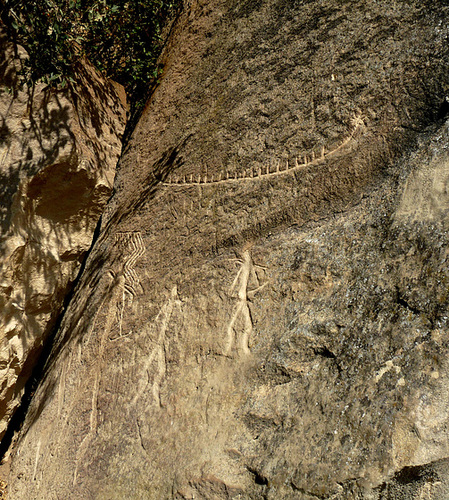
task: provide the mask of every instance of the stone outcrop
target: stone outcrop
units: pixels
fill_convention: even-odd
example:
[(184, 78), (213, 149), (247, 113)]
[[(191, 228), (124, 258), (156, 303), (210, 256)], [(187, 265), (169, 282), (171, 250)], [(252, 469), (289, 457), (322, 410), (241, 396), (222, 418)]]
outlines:
[(0, 439), (4, 434), (9, 420), (20, 403), (24, 386), (30, 375), (44, 343), (62, 308), (64, 300), (78, 273), (85, 254), (89, 248), (101, 212), (111, 194), (115, 168), (121, 149), (121, 140), (126, 118), (126, 106), (121, 88), (104, 81), (87, 63), (80, 68), (78, 81), (71, 90), (57, 92), (43, 84), (28, 88), (19, 86), (17, 72), (26, 54), (23, 49), (10, 43), (4, 33), (0, 33), (1, 62), (0, 93), (1, 140), (0, 149), (0, 411)]
[(449, 126), (445, 121), (449, 86), (448, 8), (444, 2), (386, 1), (187, 0), (162, 57), (165, 70), (124, 152), (99, 232), (57, 334), (43, 379), (32, 400), (12, 459), (9, 498), (182, 499), (353, 500), (408, 499), (442, 499), (449, 497), (448, 368), (449, 331), (448, 206), (447, 186)]

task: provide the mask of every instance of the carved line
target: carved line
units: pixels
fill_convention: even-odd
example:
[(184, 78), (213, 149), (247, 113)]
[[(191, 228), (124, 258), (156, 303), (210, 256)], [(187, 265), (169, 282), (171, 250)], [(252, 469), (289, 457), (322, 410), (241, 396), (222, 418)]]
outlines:
[[(233, 315), (227, 329), (227, 345), (223, 355), (229, 356), (232, 350), (234, 344), (237, 339), (235, 338), (237, 333), (234, 326), (239, 316), (242, 317), (244, 324), (240, 340), (240, 345), (242, 352), (246, 355), (250, 354), (249, 344), (249, 340), (253, 330), (253, 324), (249, 307), (248, 302), (251, 293), (252, 297), (267, 284), (260, 285), (255, 269), (261, 267), (254, 264), (249, 250), (243, 251), (243, 260), (237, 260), (241, 265), (239, 270), (230, 288), (230, 293), (237, 291), (238, 302)], [(256, 289), (248, 290), (249, 281), (252, 277), (257, 285)]]
[(67, 374), (68, 369), (71, 365), (71, 359), (73, 358), (68, 358), (68, 362), (64, 362), (62, 368), (60, 375), (59, 383), (58, 398), (58, 407), (57, 414), (58, 418), (61, 416), (64, 399), (65, 390)]
[(142, 236), (140, 232), (132, 232), (131, 236), (129, 241), (132, 251), (130, 255), (126, 261), (124, 265), (125, 269), (133, 269), (136, 262), (140, 257), (144, 255), (145, 251), (145, 247), (143, 241)]
[(98, 398), (100, 389), (100, 385), (102, 373), (102, 361), (106, 343), (106, 338), (111, 330), (115, 315), (112, 311), (116, 306), (119, 300), (118, 296), (119, 292), (119, 286), (114, 291), (113, 295), (109, 304), (106, 316), (106, 322), (102, 333), (100, 336), (100, 341), (98, 351), (98, 358), (99, 362), (94, 366), (94, 378), (92, 390), (89, 424), (89, 428), (88, 432), (82, 441), (76, 453), (76, 464), (73, 479), (73, 485), (76, 484), (79, 468), (82, 463), (87, 451), (97, 432), (98, 426)]
[(126, 232), (117, 232), (115, 235), (115, 241), (119, 246), (123, 254), (129, 253), (125, 258), (123, 262), (123, 274), (120, 280), (122, 291), (122, 297), (121, 306), (118, 310), (119, 334), (120, 339), (122, 336), (122, 328), (123, 316), (126, 304), (126, 296), (128, 296), (130, 305), (137, 294), (137, 290), (140, 283), (139, 277), (134, 268), (137, 261), (145, 252), (145, 247), (143, 241), (142, 236), (140, 231), (128, 231)]
[(138, 275), (134, 268), (137, 260), (145, 254), (145, 248), (141, 232), (137, 231), (132, 231), (130, 232), (120, 232), (115, 234), (115, 240), (122, 248), (124, 253), (125, 252), (130, 250), (130, 254), (125, 258), (123, 265), (123, 273), (124, 277), (123, 288), (123, 294), (127, 293), (131, 300), (137, 295), (137, 288), (140, 283), (140, 280)]
[(40, 456), (41, 440), (39, 439), (37, 444), (36, 451), (34, 468), (33, 473), (33, 481), (36, 481), (37, 470), (38, 468), (38, 464)]
[(351, 133), (341, 144), (331, 151), (326, 152), (324, 146), (322, 146), (320, 157), (313, 152), (303, 155), (301, 159), (295, 158), (295, 165), (290, 168), (288, 160), (285, 160), (285, 168), (281, 168), (281, 160), (277, 160), (276, 171), (270, 172), (270, 166), (258, 167), (257, 172), (253, 169), (249, 174), (246, 170), (241, 176), (237, 171), (233, 175), (228, 172), (222, 174), (218, 174), (216, 179), (214, 176), (208, 177), (207, 167), (205, 175), (199, 174), (180, 177), (169, 177), (166, 182), (160, 183), (165, 186), (205, 185), (213, 185), (244, 181), (249, 180), (256, 180), (283, 175), (299, 170), (301, 170), (312, 165), (317, 165), (325, 161), (336, 154), (348, 144), (352, 141), (357, 130), (364, 125), (363, 118), (359, 115), (352, 119), (353, 129)]
[[(143, 377), (140, 378), (137, 391), (131, 403), (133, 407), (141, 397), (151, 382), (151, 390), (154, 402), (161, 407), (160, 396), (160, 390), (161, 384), (166, 372), (165, 344), (167, 331), (175, 306), (179, 307), (180, 303), (177, 292), (177, 286), (173, 286), (170, 297), (160, 310), (154, 322), (154, 327), (159, 329), (158, 337), (154, 347), (151, 352), (143, 368), (143, 372), (147, 374), (148, 381), (145, 381)], [(155, 371), (152, 383), (151, 380), (150, 368), (155, 364)]]

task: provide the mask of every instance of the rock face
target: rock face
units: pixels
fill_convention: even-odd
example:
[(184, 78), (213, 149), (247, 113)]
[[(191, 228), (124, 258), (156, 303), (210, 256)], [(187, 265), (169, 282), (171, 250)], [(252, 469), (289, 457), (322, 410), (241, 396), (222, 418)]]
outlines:
[(115, 181), (115, 192), (104, 214), (100, 231), (61, 324), (44, 377), (32, 400), (12, 462), (9, 498), (182, 499), (444, 499), (449, 497), (449, 369), (448, 170), (449, 124), (445, 123), (449, 82), (448, 8), (444, 2), (391, 1), (193, 0), (186, 3), (163, 56), (165, 71), (122, 157)]
[(0, 114), (1, 118), (0, 215), (0, 439), (4, 433), (9, 420), (19, 404), (23, 389), (45, 341), (62, 307), (64, 299), (77, 275), (86, 252), (91, 245), (93, 234), (101, 212), (111, 193), (116, 164), (121, 150), (120, 138), (124, 128), (126, 116), (125, 104), (120, 98), (120, 88), (106, 83), (87, 65), (80, 69), (79, 82), (71, 92), (55, 92), (42, 83), (27, 90), (19, 90), (17, 83), (17, 71), (20, 59), (27, 56), (22, 48), (10, 44), (5, 35), (0, 32), (1, 58), (1, 77)]

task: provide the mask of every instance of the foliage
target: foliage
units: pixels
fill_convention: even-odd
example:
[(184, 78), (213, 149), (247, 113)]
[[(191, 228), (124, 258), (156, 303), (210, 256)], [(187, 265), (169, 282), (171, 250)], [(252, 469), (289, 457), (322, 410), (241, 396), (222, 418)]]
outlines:
[(158, 76), (157, 59), (162, 45), (161, 32), (167, 19), (171, 16), (180, 0), (0, 0), (2, 20), (19, 43), (25, 46), (30, 57), (25, 63), (23, 76), (28, 85), (41, 80), (51, 84), (67, 85), (73, 79), (77, 63), (82, 57), (86, 57), (105, 75), (123, 84), (131, 100), (137, 101), (141, 93)]

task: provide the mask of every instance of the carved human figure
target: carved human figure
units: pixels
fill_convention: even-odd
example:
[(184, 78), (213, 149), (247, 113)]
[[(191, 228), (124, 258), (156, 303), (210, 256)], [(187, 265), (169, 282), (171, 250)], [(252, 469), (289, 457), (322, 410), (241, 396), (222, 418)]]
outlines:
[[(236, 260), (240, 265), (238, 272), (230, 288), (231, 295), (237, 293), (237, 302), (232, 316), (227, 328), (227, 344), (224, 353), (226, 356), (230, 356), (233, 348), (237, 348), (245, 355), (250, 354), (249, 340), (253, 330), (253, 323), (249, 306), (249, 300), (268, 283), (261, 285), (256, 273), (256, 268), (262, 269), (262, 266), (255, 265), (252, 260), (251, 254), (249, 248), (243, 251), (242, 259)], [(248, 289), (253, 282), (256, 288)]]

